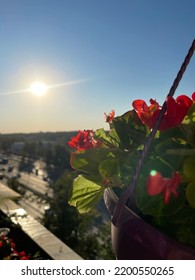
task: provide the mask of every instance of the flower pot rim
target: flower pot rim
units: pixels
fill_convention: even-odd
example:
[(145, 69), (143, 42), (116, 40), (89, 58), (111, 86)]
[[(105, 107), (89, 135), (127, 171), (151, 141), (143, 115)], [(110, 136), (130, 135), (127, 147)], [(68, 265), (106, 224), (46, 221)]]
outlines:
[[(104, 196), (103, 196), (106, 206), (112, 216), (114, 213), (114, 211), (117, 204), (118, 204), (119, 198), (114, 191), (110, 188), (106, 188), (104, 192)], [(142, 218), (131, 209), (127, 206), (125, 204), (123, 211), (123, 218), (129, 215), (130, 214), (143, 221)], [(112, 203), (109, 203), (109, 202), (111, 198)], [(128, 217), (127, 218), (128, 220)]]
[[(121, 218), (121, 222), (118, 228), (123, 230), (137, 241), (139, 241), (146, 247), (148, 247), (148, 250), (156, 250), (158, 255), (160, 259), (195, 259), (195, 249), (183, 244), (178, 241), (173, 239), (150, 224), (142, 219), (140, 216), (135, 213), (129, 208), (125, 206), (122, 213)], [(107, 188), (104, 192), (104, 201), (107, 208), (112, 217), (118, 202), (118, 197), (111, 188)]]

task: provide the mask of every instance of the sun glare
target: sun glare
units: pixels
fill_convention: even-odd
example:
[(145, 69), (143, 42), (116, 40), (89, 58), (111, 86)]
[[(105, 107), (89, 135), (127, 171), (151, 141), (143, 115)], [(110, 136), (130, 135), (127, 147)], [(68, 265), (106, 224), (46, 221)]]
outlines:
[(35, 95), (39, 97), (43, 96), (47, 91), (48, 88), (44, 83), (40, 82), (35, 82), (31, 85), (30, 90), (34, 95)]

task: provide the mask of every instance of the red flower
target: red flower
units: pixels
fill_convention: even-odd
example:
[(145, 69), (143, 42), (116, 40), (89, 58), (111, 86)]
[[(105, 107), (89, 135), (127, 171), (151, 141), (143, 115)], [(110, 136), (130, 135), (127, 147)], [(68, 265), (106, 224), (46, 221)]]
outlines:
[(23, 251), (21, 251), (20, 253), (19, 251), (19, 256), (22, 257), (26, 255), (27, 254)]
[(19, 256), (20, 260), (29, 260), (29, 258), (24, 251), (20, 252), (19, 251)]
[(172, 97), (168, 97), (166, 101), (167, 109), (165, 114), (160, 124), (159, 129), (160, 130), (166, 130), (169, 128), (178, 126), (183, 120), (187, 113), (189, 109), (193, 102), (192, 101), (189, 97), (184, 95), (179, 95), (174, 101), (174, 98)]
[[(178, 126), (182, 121), (186, 115), (189, 109), (193, 102), (189, 97), (185, 95), (180, 95), (182, 96), (178, 96), (175, 100), (173, 97), (167, 97), (166, 104), (167, 107), (164, 115), (159, 126), (159, 130), (162, 131), (166, 130), (170, 128)], [(154, 100), (150, 99), (150, 101), (151, 105), (149, 106), (142, 100), (135, 100), (132, 105), (137, 112), (138, 115), (144, 124), (146, 124), (150, 129), (153, 128), (160, 112), (161, 108), (158, 103)]]
[(192, 95), (192, 100), (195, 101), (195, 92), (193, 92)]
[[(150, 100), (150, 105), (148, 106), (144, 100), (134, 100), (132, 104), (134, 109), (136, 110), (139, 117), (142, 121), (144, 125), (145, 124), (152, 128), (156, 120), (156, 113), (159, 113), (161, 108), (157, 102), (155, 100), (151, 99)], [(155, 115), (154, 113), (155, 111)]]
[(83, 131), (79, 131), (77, 135), (78, 136), (73, 137), (68, 143), (68, 144), (71, 148), (75, 148), (79, 150), (84, 150), (88, 149), (93, 148), (93, 131), (91, 130), (85, 130)]
[(180, 183), (180, 176), (178, 172), (173, 173), (172, 178), (163, 178), (161, 174), (159, 172), (153, 171), (152, 171), (148, 178), (146, 185), (147, 191), (149, 195), (154, 196), (159, 194), (162, 193), (164, 198), (164, 203), (167, 204), (168, 204), (171, 194), (172, 194), (176, 197), (178, 196), (178, 192), (176, 191)]
[(29, 260), (29, 257), (25, 255), (25, 256), (20, 257), (20, 260)]
[(108, 115), (105, 113), (104, 112), (105, 117), (105, 121), (109, 123), (112, 123), (113, 120), (115, 115), (115, 111), (113, 109)]
[(11, 242), (11, 248), (14, 249), (16, 248), (16, 244), (12, 241), (14, 240), (10, 240)]

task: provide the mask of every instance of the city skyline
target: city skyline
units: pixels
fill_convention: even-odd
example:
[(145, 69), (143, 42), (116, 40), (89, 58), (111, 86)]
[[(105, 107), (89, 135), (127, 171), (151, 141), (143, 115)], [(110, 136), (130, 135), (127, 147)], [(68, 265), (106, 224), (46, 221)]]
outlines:
[[(18, 1), (9, 0), (1, 2), (0, 15), (1, 52), (0, 85), (0, 105), (1, 133), (27, 133), (43, 131), (70, 131), (82, 129), (95, 129), (101, 127), (108, 127), (104, 120), (104, 112), (108, 113), (114, 109), (117, 116), (132, 108), (131, 104), (134, 99), (144, 99), (147, 103), (151, 97), (162, 104), (170, 88), (194, 38), (194, 13), (195, 3), (191, 0), (183, 2), (164, 0), (166, 1), (100, 0), (74, 0), (70, 1), (66, 0), (41, 0)], [(174, 96), (185, 94), (190, 95), (194, 91), (195, 61), (194, 56)], [(36, 80), (47, 85), (47, 91), (41, 96), (32, 94), (30, 87)]]

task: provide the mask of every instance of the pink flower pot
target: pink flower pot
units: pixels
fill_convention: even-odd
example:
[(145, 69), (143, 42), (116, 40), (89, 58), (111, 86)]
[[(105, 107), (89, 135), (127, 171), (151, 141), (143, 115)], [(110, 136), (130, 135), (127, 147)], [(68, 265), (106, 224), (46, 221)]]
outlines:
[[(112, 243), (116, 258), (120, 260), (195, 260), (195, 250), (184, 245), (172, 239), (155, 228), (141, 218), (137, 215), (129, 208), (125, 207), (122, 214), (122, 220), (124, 221), (120, 226), (116, 227), (112, 224), (112, 230), (111, 228), (112, 238)], [(113, 216), (114, 210), (118, 202), (118, 196), (109, 188), (105, 190), (104, 196), (104, 200), (107, 208), (111, 216)]]

